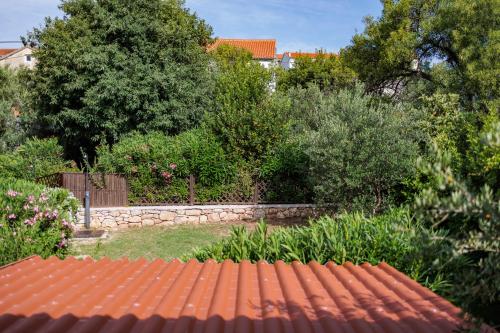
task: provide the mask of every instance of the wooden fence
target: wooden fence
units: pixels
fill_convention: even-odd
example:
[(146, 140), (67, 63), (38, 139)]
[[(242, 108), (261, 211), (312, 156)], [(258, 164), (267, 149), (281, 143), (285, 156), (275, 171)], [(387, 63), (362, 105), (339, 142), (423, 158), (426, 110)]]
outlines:
[(36, 179), (37, 182), (51, 187), (60, 187), (68, 189), (84, 206), (85, 191), (87, 187), (90, 195), (90, 207), (119, 207), (128, 206), (129, 204), (142, 206), (171, 205), (227, 204), (248, 204), (271, 203), (288, 203), (285, 201), (274, 201), (269, 199), (267, 195), (268, 191), (268, 185), (264, 182), (256, 180), (251, 189), (244, 191), (238, 188), (233, 189), (219, 195), (218, 197), (210, 199), (204, 199), (198, 190), (194, 175), (186, 179), (186, 185), (187, 191), (182, 196), (176, 195), (162, 199), (154, 198), (149, 199), (141, 197), (129, 200), (128, 186), (126, 178), (118, 174), (92, 174), (86, 177), (84, 173), (58, 173)]
[(90, 207), (119, 207), (128, 205), (128, 188), (126, 179), (122, 176), (117, 174), (108, 174), (104, 175), (94, 174), (86, 178), (85, 174), (81, 173), (60, 173), (42, 177), (37, 179), (37, 182), (52, 187), (60, 187), (68, 189), (84, 205), (85, 192), (87, 188), (90, 195)]

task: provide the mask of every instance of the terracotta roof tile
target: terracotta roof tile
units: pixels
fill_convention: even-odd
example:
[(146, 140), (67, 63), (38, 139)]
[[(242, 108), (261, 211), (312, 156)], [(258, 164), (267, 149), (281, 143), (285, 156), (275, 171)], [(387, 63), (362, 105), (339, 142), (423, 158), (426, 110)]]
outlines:
[(274, 59), (276, 54), (276, 40), (272, 39), (235, 39), (219, 38), (212, 44), (208, 48), (209, 51), (216, 49), (219, 45), (229, 45), (245, 49), (252, 53), (254, 59)]
[(98, 261), (69, 258), (63, 261), (55, 258), (43, 260), (37, 256), (0, 269), (0, 331), (15, 332), (237, 332), (245, 333), (260, 332), (389, 332), (394, 333), (429, 332), (433, 333), (452, 332), (460, 322), (458, 308), (386, 264), (356, 266), (349, 263), (340, 266), (330, 263), (323, 265), (313, 262), (306, 265), (295, 262), (290, 265), (280, 262), (274, 264), (242, 262), (238, 265), (228, 260), (221, 264), (210, 261), (204, 263), (155, 260), (151, 263), (143, 259), (135, 261), (102, 259)]
[(0, 49), (0, 57), (7, 55), (17, 50), (16, 48), (7, 48), (3, 49)]

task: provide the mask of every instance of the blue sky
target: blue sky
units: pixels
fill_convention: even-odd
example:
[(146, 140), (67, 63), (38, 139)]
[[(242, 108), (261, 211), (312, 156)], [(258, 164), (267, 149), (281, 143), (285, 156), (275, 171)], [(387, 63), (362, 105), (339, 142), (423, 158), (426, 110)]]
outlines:
[[(353, 34), (357, 31), (363, 31), (363, 17), (367, 15), (379, 16), (382, 8), (379, 0), (186, 0), (186, 5), (207, 21), (213, 27), (215, 36), (221, 37), (244, 38), (276, 38), (278, 52), (289, 51), (312, 51), (321, 48), (331, 51), (337, 51), (348, 44)], [(62, 16), (57, 7), (59, 0), (0, 0), (0, 41), (17, 40), (34, 26), (39, 26), (46, 16)], [(0, 44), (0, 48), (15, 46), (17, 44)]]

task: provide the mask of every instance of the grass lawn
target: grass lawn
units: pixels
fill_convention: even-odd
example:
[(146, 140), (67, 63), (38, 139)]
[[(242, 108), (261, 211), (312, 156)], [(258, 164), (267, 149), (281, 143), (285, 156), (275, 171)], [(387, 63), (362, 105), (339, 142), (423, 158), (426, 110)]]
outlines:
[(230, 224), (209, 224), (207, 225), (185, 225), (166, 227), (150, 227), (136, 228), (112, 232), (110, 238), (91, 243), (72, 242), (70, 250), (70, 255), (78, 256), (83, 255), (88, 255), (97, 259), (105, 256), (114, 259), (124, 257), (132, 259), (143, 257), (150, 260), (158, 258), (162, 258), (168, 260), (179, 257), (196, 247), (200, 247), (220, 239), (229, 233), (231, 226)]

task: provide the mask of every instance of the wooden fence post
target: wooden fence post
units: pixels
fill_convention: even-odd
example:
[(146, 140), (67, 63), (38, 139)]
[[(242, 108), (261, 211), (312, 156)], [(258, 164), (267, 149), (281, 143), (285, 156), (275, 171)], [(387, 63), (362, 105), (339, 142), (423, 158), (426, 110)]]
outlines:
[(254, 204), (258, 204), (259, 198), (259, 189), (258, 182), (255, 182), (254, 189), (253, 198), (253, 202)]
[(195, 201), (195, 177), (192, 175), (190, 175), (189, 178), (189, 203), (190, 205), (194, 205)]

